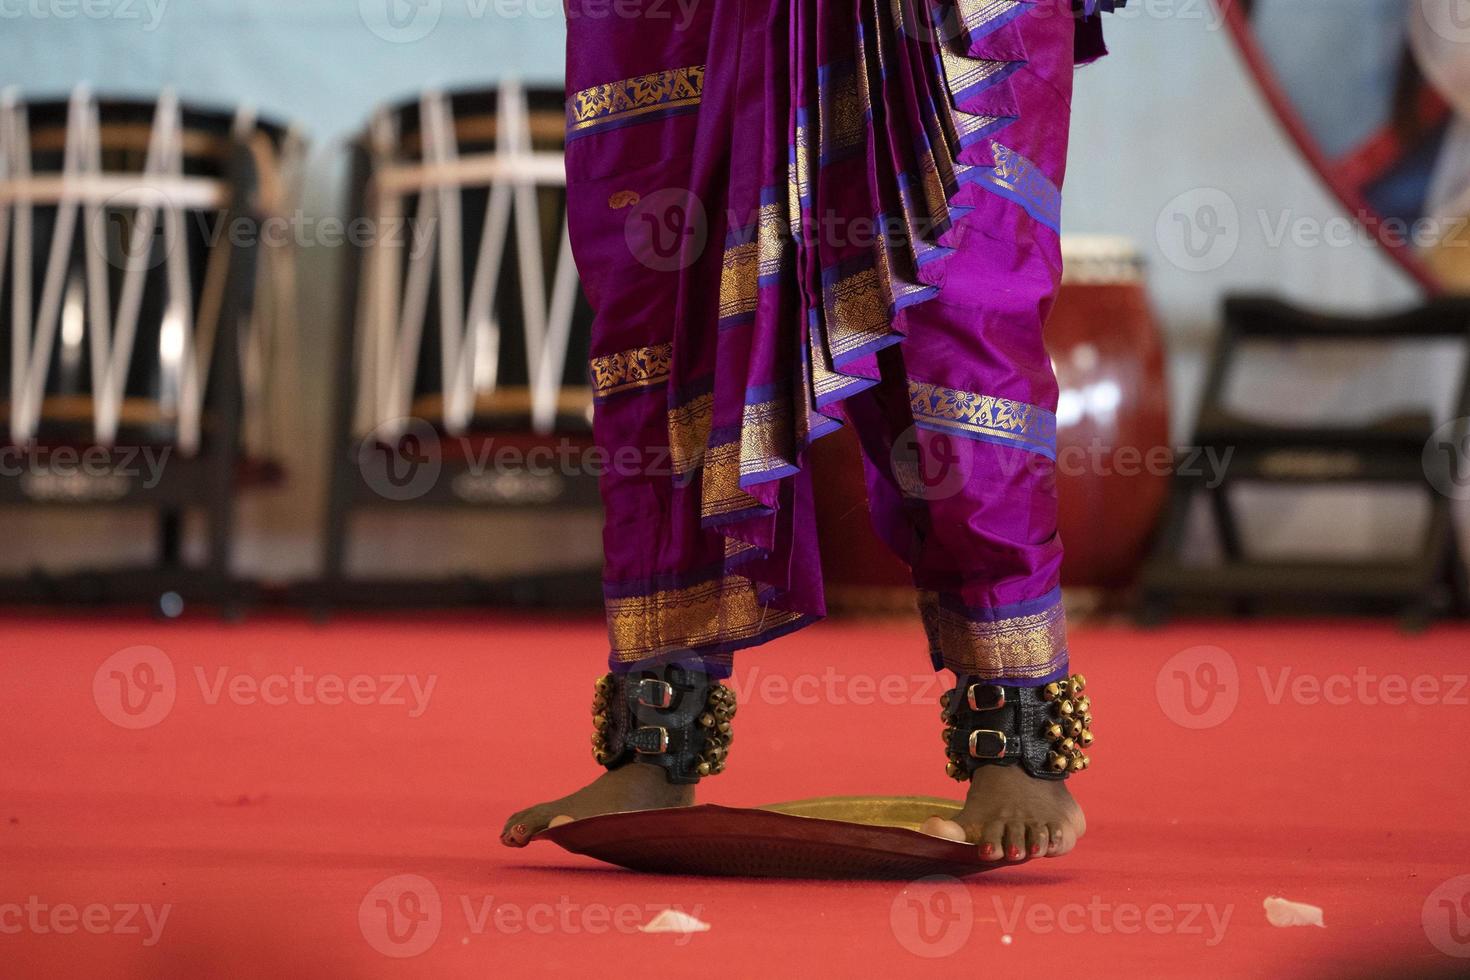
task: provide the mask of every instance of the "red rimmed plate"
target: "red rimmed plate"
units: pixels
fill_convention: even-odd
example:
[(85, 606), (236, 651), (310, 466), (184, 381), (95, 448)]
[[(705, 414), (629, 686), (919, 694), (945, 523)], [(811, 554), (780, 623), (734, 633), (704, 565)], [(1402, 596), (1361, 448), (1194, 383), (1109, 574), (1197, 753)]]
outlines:
[(960, 810), (957, 802), (934, 797), (820, 797), (754, 808), (709, 805), (609, 814), (570, 822), (538, 833), (532, 840), (545, 839), (569, 851), (632, 870), (657, 874), (822, 879), (900, 879), (942, 874), (959, 877), (1024, 862), (981, 862), (976, 846), (926, 835), (917, 829), (931, 815), (950, 816)]

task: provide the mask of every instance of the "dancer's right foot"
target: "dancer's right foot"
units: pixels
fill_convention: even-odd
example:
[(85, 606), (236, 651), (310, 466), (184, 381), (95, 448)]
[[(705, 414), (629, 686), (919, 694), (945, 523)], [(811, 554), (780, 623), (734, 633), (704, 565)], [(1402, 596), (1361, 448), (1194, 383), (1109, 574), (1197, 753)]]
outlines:
[(586, 786), (562, 798), (536, 805), (515, 813), (506, 821), (501, 837), (502, 844), (512, 847), (524, 847), (532, 836), (551, 825), (601, 814), (693, 805), (695, 801), (695, 786), (691, 784), (674, 784), (669, 782), (663, 770), (658, 766), (633, 762), (602, 774)]

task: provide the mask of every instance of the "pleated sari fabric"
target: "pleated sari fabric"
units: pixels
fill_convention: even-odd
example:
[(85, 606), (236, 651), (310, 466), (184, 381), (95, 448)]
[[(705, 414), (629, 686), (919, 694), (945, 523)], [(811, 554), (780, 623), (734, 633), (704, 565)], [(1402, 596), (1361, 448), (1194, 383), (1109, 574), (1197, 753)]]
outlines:
[(934, 665), (1017, 683), (1043, 683), (1067, 672), (1054, 475), (1057, 388), (1041, 335), (1061, 275), (1059, 224), (1074, 64), (1103, 54), (1097, 13), (1059, 0), (695, 0), (569, 0), (567, 165), (573, 250), (596, 315), (590, 375), (596, 397), (594, 430), (605, 455), (605, 596), (613, 669), (697, 656), (716, 672), (728, 671), (732, 652), (802, 627), (825, 614), (814, 514), (824, 498), (807, 461), (811, 443), (848, 424), (863, 446), (871, 518), (882, 539), (911, 565)]

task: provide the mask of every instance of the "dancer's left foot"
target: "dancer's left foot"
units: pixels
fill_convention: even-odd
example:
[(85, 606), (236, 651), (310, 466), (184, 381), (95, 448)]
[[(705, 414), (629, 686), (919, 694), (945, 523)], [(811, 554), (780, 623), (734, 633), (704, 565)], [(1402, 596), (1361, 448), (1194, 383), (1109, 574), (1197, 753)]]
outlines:
[(695, 798), (695, 786), (669, 783), (662, 769), (652, 765), (633, 763), (604, 773), (583, 788), (562, 798), (527, 808), (512, 815), (505, 823), (501, 837), (502, 844), (512, 847), (524, 847), (531, 837), (550, 826), (601, 814), (693, 805)]
[(1039, 779), (1029, 775), (1019, 766), (980, 766), (972, 774), (964, 807), (952, 820), (932, 816), (922, 826), (923, 833), (978, 845), (981, 859), (1019, 861), (1029, 857), (1057, 857), (1070, 851), (1087, 828), (1083, 811), (1067, 789), (1064, 781)]

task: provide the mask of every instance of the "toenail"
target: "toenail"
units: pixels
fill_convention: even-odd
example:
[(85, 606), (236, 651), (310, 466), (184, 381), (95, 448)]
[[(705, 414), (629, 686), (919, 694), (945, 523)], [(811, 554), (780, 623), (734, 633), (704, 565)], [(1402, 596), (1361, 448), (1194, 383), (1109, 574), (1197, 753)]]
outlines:
[(1018, 859), (1021, 855), (1019, 848), (1012, 846), (1008, 848), (1007, 855), (1010, 859)]
[(987, 858), (991, 857), (994, 852), (994, 848), (992, 844), (986, 843), (981, 846), (981, 853), (982, 857)]
[(1042, 847), (1038, 844), (1032, 844), (1030, 847), (1030, 854), (1034, 856), (1040, 853)]

